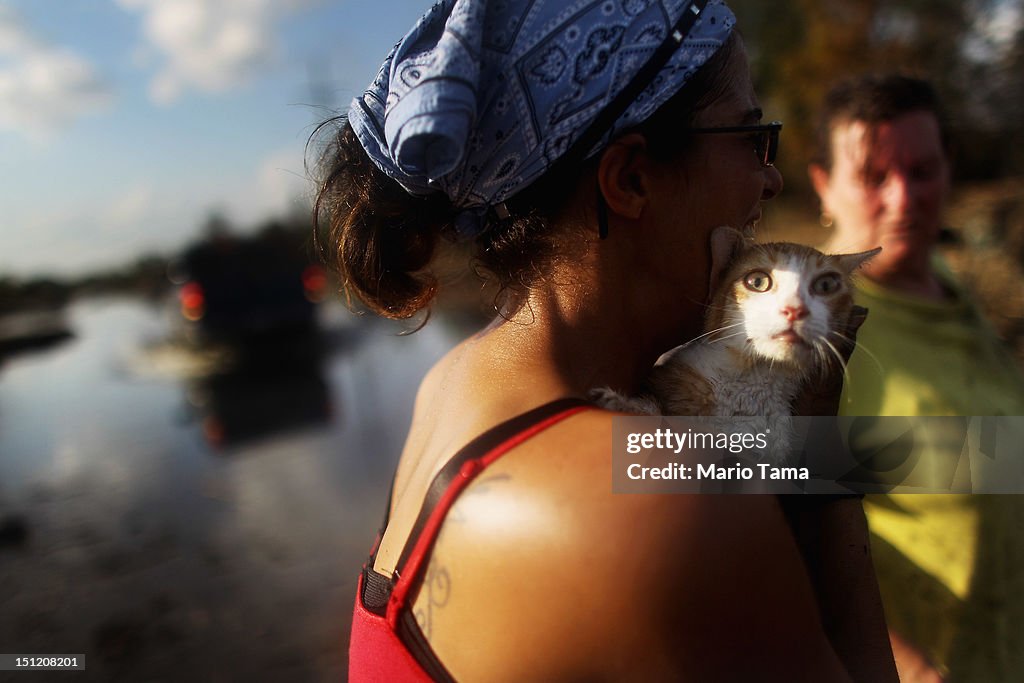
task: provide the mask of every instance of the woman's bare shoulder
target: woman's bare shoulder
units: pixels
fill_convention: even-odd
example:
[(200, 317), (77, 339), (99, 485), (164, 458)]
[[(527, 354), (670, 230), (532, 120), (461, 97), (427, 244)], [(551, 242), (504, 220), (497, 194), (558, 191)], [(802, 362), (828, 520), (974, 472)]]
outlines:
[[(568, 524), (583, 544), (617, 538), (633, 545), (646, 544), (645, 550), (658, 550), (663, 543), (672, 543), (676, 549), (696, 544), (706, 547), (710, 544), (731, 545), (734, 537), (745, 539), (747, 546), (758, 545), (755, 535), (766, 536), (795, 553), (795, 545), (775, 498), (770, 496), (668, 495), (620, 494), (613, 491), (612, 430), (616, 413), (588, 409), (551, 428), (524, 444), (490, 470), (492, 477), (506, 477), (510, 493), (551, 511), (564, 524)], [(678, 553), (663, 553), (669, 563), (677, 561)]]
[[(481, 646), (479, 653), (527, 651), (540, 653), (522, 676), (549, 677), (554, 667), (566, 667), (578, 676), (608, 677), (610, 667), (623, 667), (613, 679), (668, 678), (667, 674), (688, 671), (701, 680), (714, 680), (729, 656), (729, 671), (748, 665), (760, 672), (775, 671), (791, 680), (802, 680), (801, 666), (823, 681), (822, 673), (841, 673), (819, 623), (806, 571), (777, 504), (771, 496), (628, 495), (611, 492), (611, 414), (594, 410), (574, 415), (519, 447), (487, 469), (456, 503), (432, 562), (449, 570), (449, 616), (487, 604), (487, 619), (498, 624), (493, 648)], [(467, 636), (456, 618), (447, 629), (434, 620), (437, 652), (468, 674), (510, 664), (458, 653), (458, 642)]]

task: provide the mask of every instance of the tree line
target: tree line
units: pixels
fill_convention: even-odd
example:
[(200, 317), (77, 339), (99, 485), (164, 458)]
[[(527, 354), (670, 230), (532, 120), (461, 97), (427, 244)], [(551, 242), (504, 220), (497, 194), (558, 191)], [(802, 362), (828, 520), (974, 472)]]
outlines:
[(1024, 0), (745, 0), (730, 0), (749, 51), (754, 79), (768, 117), (782, 119), (786, 123), (784, 153), (779, 161), (790, 189), (807, 190), (805, 167), (810, 156), (817, 108), (828, 88), (839, 79), (866, 72), (901, 71), (931, 80), (943, 98), (954, 130), (956, 179), (984, 180), (1024, 174)]

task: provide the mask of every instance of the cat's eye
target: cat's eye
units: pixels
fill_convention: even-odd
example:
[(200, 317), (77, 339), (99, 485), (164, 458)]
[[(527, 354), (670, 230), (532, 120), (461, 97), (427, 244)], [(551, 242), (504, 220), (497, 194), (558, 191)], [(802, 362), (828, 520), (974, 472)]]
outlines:
[(841, 287), (841, 283), (840, 276), (836, 273), (827, 273), (818, 277), (812, 282), (811, 289), (814, 294), (821, 295), (829, 295), (838, 291)]
[(743, 281), (744, 286), (748, 289), (755, 292), (765, 292), (772, 288), (772, 280), (769, 274), (762, 271), (752, 271), (746, 275)]

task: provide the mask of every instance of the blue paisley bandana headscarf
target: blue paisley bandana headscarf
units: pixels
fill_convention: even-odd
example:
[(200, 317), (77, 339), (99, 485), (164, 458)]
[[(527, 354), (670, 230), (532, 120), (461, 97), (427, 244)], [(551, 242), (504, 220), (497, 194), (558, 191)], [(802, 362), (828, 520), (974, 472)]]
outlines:
[(671, 97), (724, 42), (736, 20), (721, 0), (709, 0), (702, 12), (685, 0), (440, 0), (391, 51), (369, 89), (352, 103), (347, 117), (372, 162), (414, 195), (444, 192), (456, 207), (477, 214), (506, 200), (541, 176), (571, 147), (662, 46), (688, 11), (697, 15), (685, 37), (678, 32), (668, 60), (601, 136), (589, 152), (598, 150), (617, 133), (642, 122)]

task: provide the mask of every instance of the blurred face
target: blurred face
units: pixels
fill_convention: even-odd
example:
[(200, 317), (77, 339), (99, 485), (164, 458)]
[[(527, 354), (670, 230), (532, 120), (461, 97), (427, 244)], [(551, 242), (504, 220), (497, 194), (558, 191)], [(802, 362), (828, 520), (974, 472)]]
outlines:
[(855, 252), (881, 246), (883, 251), (864, 267), (865, 274), (881, 281), (922, 275), (928, 272), (931, 251), (939, 236), (943, 204), (949, 185), (949, 164), (942, 144), (938, 122), (930, 112), (917, 110), (871, 127), (860, 121), (843, 122), (832, 128), (832, 171), (812, 167), (811, 176), (824, 210), (833, 217), (837, 229), (832, 246), (843, 251)]

